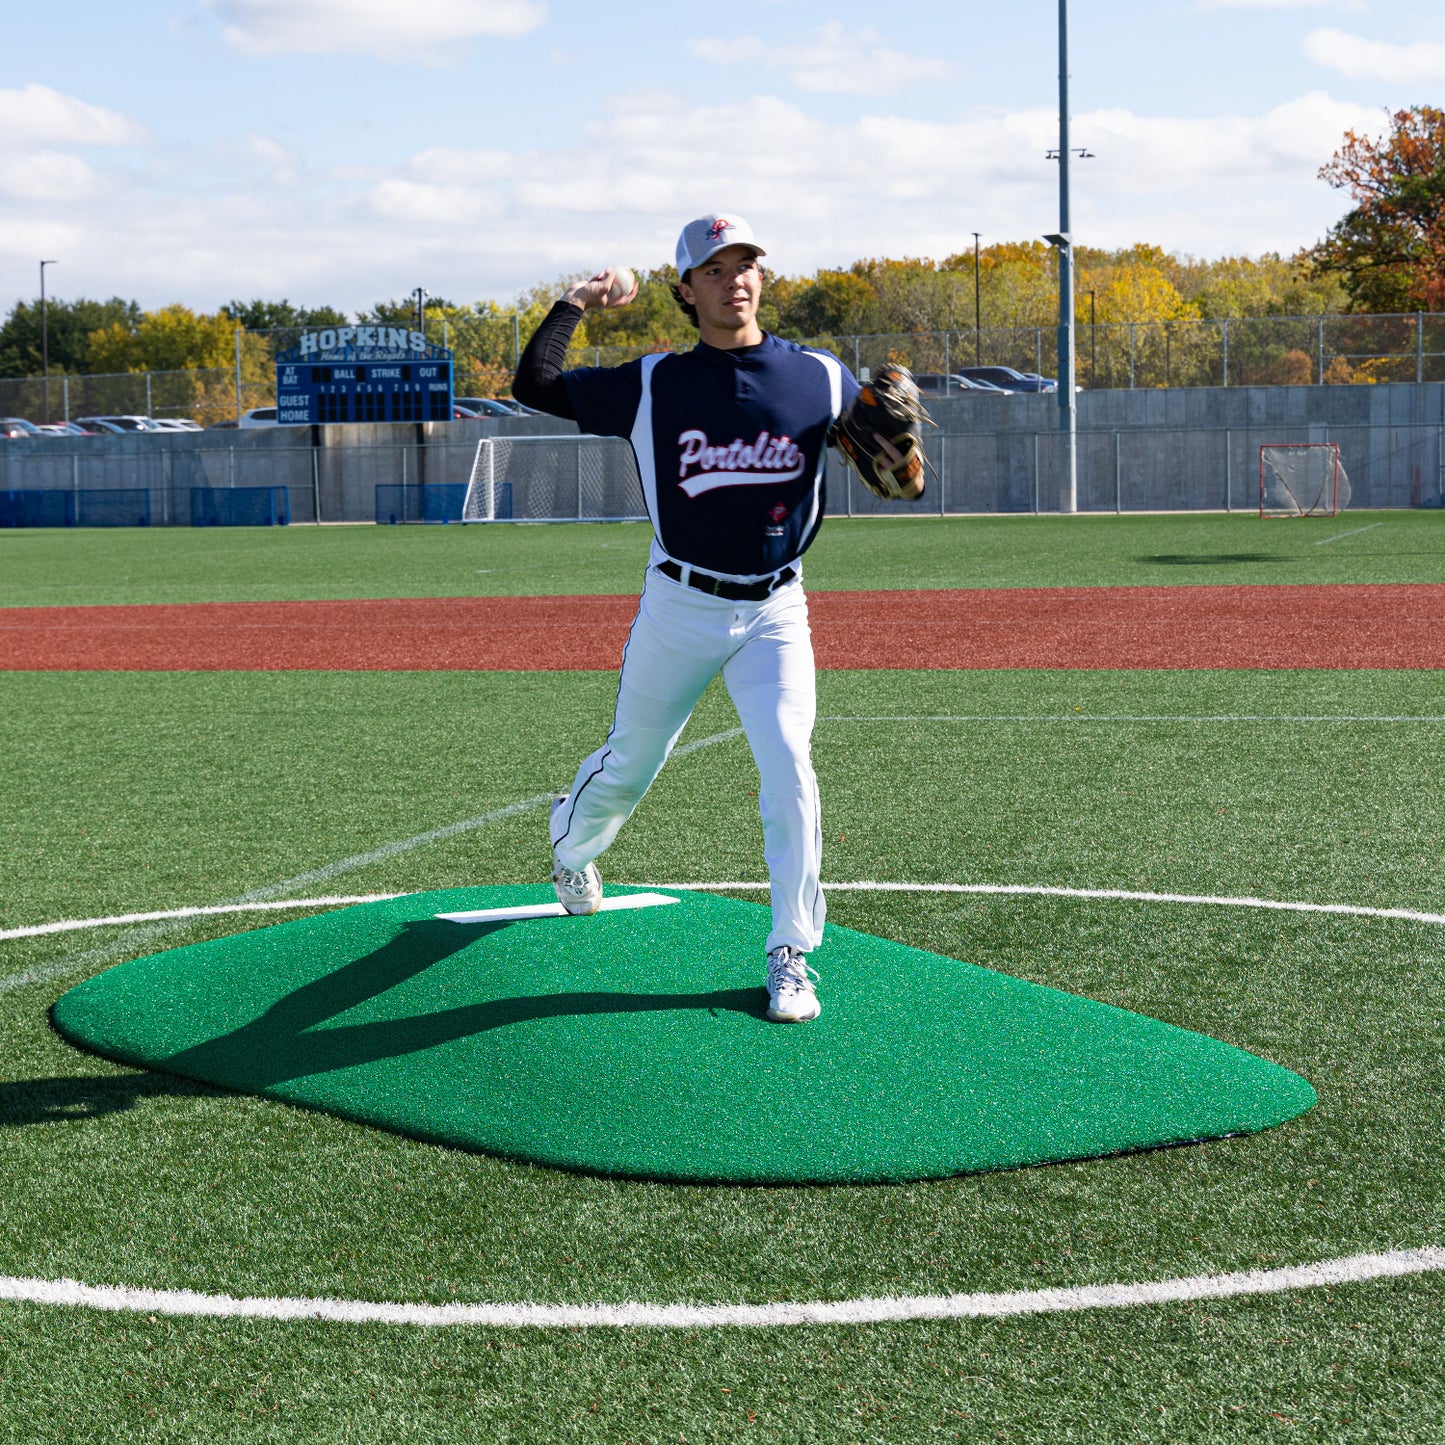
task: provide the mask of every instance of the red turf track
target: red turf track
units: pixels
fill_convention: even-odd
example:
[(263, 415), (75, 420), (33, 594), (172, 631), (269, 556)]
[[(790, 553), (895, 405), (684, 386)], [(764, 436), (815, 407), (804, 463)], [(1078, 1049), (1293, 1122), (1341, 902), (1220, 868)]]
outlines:
[[(1445, 668), (1445, 584), (1355, 586), (1107, 588), (814, 593), (810, 600), (818, 663), (823, 668), (1117, 668)], [(0, 670), (610, 670), (616, 667), (636, 600), (629, 596), (385, 600), (0, 609)]]

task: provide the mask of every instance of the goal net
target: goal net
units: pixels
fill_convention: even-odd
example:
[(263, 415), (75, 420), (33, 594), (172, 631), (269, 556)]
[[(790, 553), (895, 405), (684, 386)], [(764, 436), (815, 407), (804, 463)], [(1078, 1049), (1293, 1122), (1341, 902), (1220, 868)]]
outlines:
[(1306, 444), (1267, 444), (1260, 447), (1260, 517), (1332, 516), (1349, 506), (1350, 486), (1336, 443), (1310, 443)]
[(519, 436), (486, 438), (478, 443), (463, 501), (462, 522), (518, 522), (646, 520), (632, 452), (624, 441), (584, 436)]

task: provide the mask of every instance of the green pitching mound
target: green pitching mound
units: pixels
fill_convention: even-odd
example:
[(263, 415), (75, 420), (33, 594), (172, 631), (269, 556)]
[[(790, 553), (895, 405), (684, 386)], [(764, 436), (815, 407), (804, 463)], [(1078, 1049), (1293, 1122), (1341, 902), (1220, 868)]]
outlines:
[[(53, 1011), (66, 1038), (116, 1059), (312, 1108), (448, 1145), (574, 1170), (670, 1181), (776, 1183), (899, 1181), (1087, 1157), (1261, 1130), (1302, 1114), (1317, 1096), (1299, 1075), (1206, 1036), (894, 942), (832, 925), (812, 961), (821, 973), (822, 1017), (803, 1026), (768, 1023), (762, 979), (769, 910), (722, 896), (676, 891), (677, 903), (571, 917), (445, 921), (437, 913), (539, 904), (554, 897), (547, 885), (438, 891), (344, 909), (156, 954), (111, 968), (65, 994)], [(609, 899), (643, 891), (609, 888)]]

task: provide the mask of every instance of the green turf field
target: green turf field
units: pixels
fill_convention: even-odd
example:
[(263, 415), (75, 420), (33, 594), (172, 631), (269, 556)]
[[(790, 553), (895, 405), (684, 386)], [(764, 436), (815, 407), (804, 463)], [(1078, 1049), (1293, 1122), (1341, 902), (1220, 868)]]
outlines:
[[(642, 523), (589, 526), (341, 526), (262, 529), (0, 530), (0, 606), (383, 597), (624, 593), (639, 588), (651, 531)], [(1031, 516), (830, 520), (806, 560), (808, 583), (813, 589), (1412, 582), (1445, 582), (1445, 512), (1356, 512), (1334, 519), (1262, 521), (1254, 514)]]
[[(47, 1007), (72, 984), (123, 958), (264, 924), (252, 913), (0, 941), (0, 1276), (249, 1295), (422, 1302), (767, 1303), (1143, 1282), (1444, 1243), (1445, 926), (1417, 921), (1181, 904), (855, 889), (829, 895), (834, 921), (1196, 1029), (1298, 1071), (1321, 1102), (1283, 1129), (1192, 1147), (913, 1185), (808, 1189), (685, 1187), (587, 1178), (436, 1148), (324, 1116), (114, 1066), (74, 1050), (49, 1028)], [(0, 1302), (0, 1441), (796, 1441), (1433, 1441), (1445, 1416), (1442, 1274), (1270, 1295), (975, 1321), (681, 1330), (448, 1328), (201, 1319)], [(1438, 842), (1445, 831), (1445, 682), (1435, 672), (823, 673), (815, 754), (824, 792), (828, 881), (1053, 885), (1442, 911)], [(536, 881), (548, 867), (542, 808), (509, 809), (559, 786), (605, 728), (613, 685), (608, 674), (0, 674), (5, 829), (0, 830), (0, 929), (188, 905)], [(839, 524), (809, 570), (813, 585), (1440, 580), (1445, 539), (1433, 514), (1349, 517), (1378, 529), (1317, 548), (1331, 525), (1205, 518)], [(2, 569), (7, 604), (465, 592), (455, 559), (520, 559), (514, 591), (547, 591), (541, 543), (591, 569), (579, 591), (621, 590), (641, 555), (635, 531), (602, 527), (3, 535), (0, 550), (51, 549), (28, 577)], [(612, 882), (762, 881), (754, 774), (726, 697), (714, 689), (685, 735), (699, 747), (672, 762), (602, 866)], [(777, 1097), (760, 1080), (757, 1103), (786, 1130), (807, 1127), (807, 1097)], [(1263, 526), (1285, 563), (1244, 563)], [(583, 556), (616, 540), (626, 565)], [(1234, 562), (1131, 563), (1144, 554)]]

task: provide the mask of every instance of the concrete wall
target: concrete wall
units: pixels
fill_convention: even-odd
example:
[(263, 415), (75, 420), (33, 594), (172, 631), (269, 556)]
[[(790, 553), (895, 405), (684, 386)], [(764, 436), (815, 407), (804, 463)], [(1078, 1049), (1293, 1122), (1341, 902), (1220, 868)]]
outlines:
[[(1336, 441), (1352, 484), (1354, 507), (1440, 506), (1445, 486), (1445, 384), (1250, 388), (1186, 388), (1082, 393), (1078, 397), (1080, 510), (1250, 508), (1257, 500), (1258, 447), (1269, 442)], [(189, 525), (191, 487), (286, 486), (292, 521), (373, 521), (377, 485), (468, 481), (478, 439), (494, 436), (576, 435), (576, 425), (543, 416), (492, 421), (250, 429), (0, 442), (0, 490), (150, 489), (153, 525)], [(921, 509), (951, 512), (1056, 510), (1063, 471), (1056, 397), (963, 395), (930, 403), (937, 428), (928, 432), (927, 451), (936, 474)], [(839, 513), (917, 512), (920, 508), (876, 502), (834, 458), (829, 468), (830, 512)], [(632, 466), (624, 443), (615, 442), (602, 467), (608, 474)], [(526, 507), (519, 489), (517, 515), (543, 515)]]

